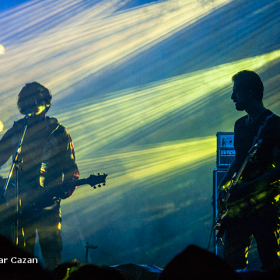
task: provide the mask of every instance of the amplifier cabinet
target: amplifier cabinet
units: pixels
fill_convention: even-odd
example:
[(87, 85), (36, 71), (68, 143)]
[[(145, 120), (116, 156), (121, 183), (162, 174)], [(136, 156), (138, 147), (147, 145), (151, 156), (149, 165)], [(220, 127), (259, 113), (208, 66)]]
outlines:
[[(213, 209), (213, 224), (215, 224), (215, 221), (218, 213), (217, 212), (217, 188), (219, 184), (223, 178), (226, 173), (227, 169), (219, 169), (215, 168), (213, 171), (213, 203), (212, 201)], [(220, 242), (216, 245), (215, 231), (213, 228), (213, 233), (212, 233), (214, 237), (213, 239), (213, 243), (214, 253), (219, 256), (222, 257), (223, 257), (223, 250), (222, 246)]]
[(235, 157), (234, 140), (234, 133), (232, 132), (219, 132), (216, 134), (217, 138), (217, 156), (216, 167), (218, 168), (222, 168), (227, 169), (227, 168), (233, 161)]

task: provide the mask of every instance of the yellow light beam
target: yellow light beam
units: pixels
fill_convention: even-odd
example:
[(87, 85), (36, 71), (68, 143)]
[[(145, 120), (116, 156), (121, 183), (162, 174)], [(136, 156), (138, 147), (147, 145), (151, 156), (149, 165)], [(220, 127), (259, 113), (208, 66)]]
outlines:
[(254, 70), (260, 73), (272, 66), (280, 61), (280, 50), (271, 53), (230, 63), (165, 80), (140, 87), (131, 88), (127, 90), (109, 94), (105, 100), (100, 102), (96, 102), (95, 98), (91, 98), (79, 104), (61, 111), (58, 118), (70, 128), (73, 135), (75, 135), (75, 143), (79, 148), (78, 156), (82, 158), (88, 154), (88, 149), (95, 150), (125, 138), (141, 129), (151, 126), (180, 110), (184, 110), (185, 114), (184, 117), (190, 116), (194, 112), (206, 105), (210, 97), (214, 94), (218, 95), (230, 94), (231, 79), (232, 75), (241, 70), (246, 69)]
[[(97, 191), (102, 192), (110, 191), (110, 199), (115, 199), (127, 191), (131, 189), (136, 182), (149, 182), (143, 185), (143, 189), (147, 189), (155, 183), (163, 182), (180, 172), (188, 172), (196, 169), (214, 160), (216, 152), (216, 139), (214, 135), (209, 137), (190, 139), (146, 146), (141, 146), (137, 147), (138, 150), (132, 151), (131, 148), (124, 149), (123, 152), (116, 151), (111, 155), (98, 157), (88, 160), (84, 159), (79, 161), (79, 167), (85, 175), (92, 173), (92, 170), (100, 170), (100, 166), (106, 166), (110, 171), (110, 175), (107, 182), (111, 189), (104, 187)], [(85, 195), (84, 191), (79, 193), (71, 198), (71, 201), (83, 199)], [(88, 196), (95, 195), (87, 186), (84, 190)], [(93, 208), (99, 207), (98, 203), (93, 205)], [(128, 186), (125, 188), (117, 188), (121, 186)], [(87, 209), (88, 212), (94, 209)], [(176, 187), (171, 190), (175, 191)], [(70, 202), (66, 200), (65, 203)]]

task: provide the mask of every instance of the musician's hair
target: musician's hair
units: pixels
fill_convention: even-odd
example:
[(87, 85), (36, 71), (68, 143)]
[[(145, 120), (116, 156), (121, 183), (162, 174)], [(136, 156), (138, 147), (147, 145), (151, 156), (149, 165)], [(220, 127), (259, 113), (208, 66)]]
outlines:
[(234, 82), (238, 81), (243, 90), (250, 90), (250, 88), (253, 92), (255, 97), (258, 101), (262, 101), (263, 97), (264, 87), (262, 82), (258, 74), (252, 71), (246, 70), (244, 70), (237, 73), (232, 77), (232, 81)]
[(47, 88), (36, 82), (31, 82), (33, 83), (28, 83), (23, 87), (18, 96), (18, 100), (17, 105), (19, 110), (21, 114), (26, 114), (31, 111), (36, 110), (37, 107), (42, 105), (46, 106), (46, 112), (48, 111), (51, 105), (52, 100), (52, 96), (50, 92)]

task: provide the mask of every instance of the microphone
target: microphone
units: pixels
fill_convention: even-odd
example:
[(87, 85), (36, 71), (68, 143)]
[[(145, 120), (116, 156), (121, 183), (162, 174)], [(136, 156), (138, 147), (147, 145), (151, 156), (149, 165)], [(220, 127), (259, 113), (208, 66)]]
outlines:
[(40, 115), (46, 108), (46, 107), (45, 105), (41, 105), (37, 107), (35, 112), (31, 111), (30, 111), (26, 114), (25, 119), (27, 119), (36, 115)]
[(27, 119), (35, 115), (35, 112), (29, 111), (26, 115), (24, 119)]

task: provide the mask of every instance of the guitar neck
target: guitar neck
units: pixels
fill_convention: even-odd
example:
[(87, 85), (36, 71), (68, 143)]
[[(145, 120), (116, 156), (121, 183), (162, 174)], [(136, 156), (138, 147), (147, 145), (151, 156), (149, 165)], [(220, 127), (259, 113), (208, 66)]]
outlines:
[[(241, 167), (233, 180), (231, 184), (229, 189), (233, 188), (236, 185), (240, 178), (248, 162), (248, 158), (247, 156), (243, 163)], [(228, 200), (230, 196), (230, 191), (228, 191), (225, 197), (225, 202), (227, 203)]]
[(236, 175), (236, 177), (234, 179), (233, 185), (237, 185), (236, 184), (239, 180), (248, 162), (248, 158), (247, 156), (243, 163), (241, 167)]
[(76, 180), (63, 182), (61, 186), (63, 187), (61, 188), (72, 188), (76, 186), (86, 185), (86, 184), (90, 185), (90, 186), (95, 188), (95, 185), (99, 185), (101, 184), (105, 185), (105, 181), (106, 181), (107, 174), (102, 174), (104, 175), (97, 174), (99, 175), (91, 175), (87, 178)]
[[(83, 179), (79, 179), (75, 181), (71, 181), (70, 184), (72, 186), (79, 186), (83, 185), (88, 184), (87, 181), (87, 179), (85, 178)], [(69, 183), (66, 184), (69, 185)]]
[(72, 188), (76, 186), (80, 186), (83, 185), (88, 184), (87, 181), (87, 180), (85, 177), (84, 179), (80, 179), (76, 180), (63, 182), (61, 186), (60, 184), (60, 187), (67, 188)]

